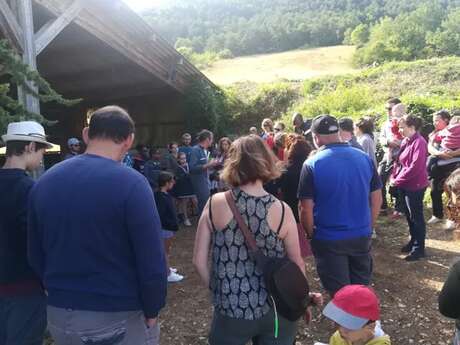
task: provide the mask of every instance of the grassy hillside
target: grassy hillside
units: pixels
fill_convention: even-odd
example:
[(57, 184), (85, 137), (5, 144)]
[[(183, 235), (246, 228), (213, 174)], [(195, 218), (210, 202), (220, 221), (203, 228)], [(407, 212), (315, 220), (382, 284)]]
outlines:
[[(442, 109), (455, 110), (460, 109), (460, 57), (449, 57), (423, 60), (412, 62), (394, 62), (371, 68), (354, 71), (353, 73), (315, 77), (304, 80), (284, 80), (266, 83), (244, 82), (223, 86), (221, 90), (212, 91), (204, 85), (193, 88), (187, 93), (189, 102), (190, 116), (194, 121), (197, 130), (210, 124), (212, 129), (219, 135), (239, 134), (247, 133), (250, 126), (260, 126), (262, 118), (282, 119), (288, 127), (291, 123), (291, 116), (294, 111), (302, 113), (305, 117), (313, 117), (320, 114), (327, 113), (340, 117), (358, 118), (365, 115), (374, 116), (378, 122), (385, 118), (386, 112), (384, 108), (385, 101), (391, 97), (398, 97), (409, 106), (410, 112), (422, 115), (427, 124), (431, 123), (431, 115), (434, 111)], [(241, 72), (233, 69), (233, 74), (239, 74), (241, 79)], [(247, 76), (251, 73), (252, 68), (247, 68)], [(251, 67), (256, 70), (257, 63)], [(325, 67), (323, 73), (328, 71)]]
[(238, 82), (251, 82), (262, 83), (273, 82), (280, 79), (295, 80), (303, 80), (309, 78), (326, 75), (335, 75), (354, 72), (355, 71), (351, 65), (351, 59), (355, 49), (353, 46), (335, 46), (329, 47), (292, 51), (272, 54), (258, 55), (218, 61), (213, 64), (210, 68), (204, 70), (204, 74), (217, 84), (222, 85), (229, 85)]
[(330, 113), (340, 116), (350, 116), (355, 117), (367, 114), (373, 115), (384, 114), (383, 106), (386, 99), (393, 96), (399, 97), (407, 104), (411, 106), (410, 110), (414, 112), (420, 112), (425, 116), (433, 110), (446, 109), (460, 109), (460, 58), (453, 57), (438, 59), (421, 60), (414, 62), (398, 62), (390, 63), (374, 68), (367, 69), (352, 75), (326, 77), (308, 80), (303, 83), (302, 94), (291, 109), (299, 111), (310, 117), (320, 113)]

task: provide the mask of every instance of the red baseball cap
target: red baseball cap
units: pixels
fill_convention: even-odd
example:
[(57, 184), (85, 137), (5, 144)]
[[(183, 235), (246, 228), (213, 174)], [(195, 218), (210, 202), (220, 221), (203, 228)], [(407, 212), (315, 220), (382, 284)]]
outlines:
[(341, 326), (351, 330), (358, 330), (362, 328), (370, 321), (376, 321), (380, 319), (380, 315), (379, 300), (372, 288), (362, 285), (347, 285), (338, 291), (335, 295), (332, 301), (330, 301), (323, 311), (324, 315)]

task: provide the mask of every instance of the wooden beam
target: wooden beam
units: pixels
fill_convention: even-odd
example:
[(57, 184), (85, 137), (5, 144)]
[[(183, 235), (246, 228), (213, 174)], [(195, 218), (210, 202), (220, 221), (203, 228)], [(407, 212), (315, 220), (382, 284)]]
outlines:
[(0, 29), (13, 45), (14, 48), (21, 54), (24, 50), (24, 43), (23, 32), (17, 20), (15, 15), (6, 1), (7, 0), (0, 0)]
[[(23, 30), (24, 40), (24, 48), (23, 59), (24, 63), (28, 65), (31, 70), (37, 70), (34, 35), (34, 26), (32, 4), (32, 0), (18, 0), (19, 22)], [(40, 113), (40, 103), (38, 98), (27, 92), (25, 92), (25, 106), (27, 110), (36, 113)], [(33, 90), (38, 93), (38, 88), (34, 83), (30, 82), (29, 87)]]
[(36, 55), (39, 55), (65, 27), (71, 23), (78, 15), (83, 8), (84, 7), (82, 1), (78, 0), (75, 0), (59, 17), (54, 20), (47, 23), (35, 34), (35, 39)]

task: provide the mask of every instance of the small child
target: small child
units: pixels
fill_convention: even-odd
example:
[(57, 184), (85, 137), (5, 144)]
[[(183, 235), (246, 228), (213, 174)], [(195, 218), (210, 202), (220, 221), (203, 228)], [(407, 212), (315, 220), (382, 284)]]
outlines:
[[(433, 144), (436, 148), (442, 152), (447, 152), (452, 151), (460, 149), (460, 116), (453, 116), (449, 122), (449, 125), (444, 129), (438, 132), (435, 136), (433, 140)], [(427, 165), (429, 176), (433, 178), (436, 176), (436, 167), (439, 165), (440, 159), (439, 157), (431, 155), (428, 160)], [(443, 160), (447, 162), (451, 160)]]
[(194, 193), (192, 183), (191, 185), (189, 166), (187, 162), (187, 158), (186, 153), (180, 152), (178, 155), (178, 166), (175, 173), (176, 179), (176, 183), (172, 192), (178, 201), (178, 208), (179, 214), (183, 216), (183, 224), (188, 227), (193, 226), (188, 216), (188, 206), (191, 201), (194, 206), (196, 205), (196, 198)]
[(169, 257), (171, 250), (174, 234), (179, 229), (177, 215), (173, 199), (169, 192), (174, 186), (175, 182), (174, 177), (171, 173), (164, 171), (159, 173), (158, 184), (159, 190), (155, 194), (155, 199), (162, 226), (161, 232), (163, 237), (166, 256), (166, 261), (169, 268), (168, 282), (180, 282), (184, 277), (177, 273), (177, 269), (171, 268), (169, 265)]
[(333, 321), (338, 325), (338, 330), (331, 336), (329, 345), (352, 345), (356, 344), (371, 345), (392, 345), (389, 336), (384, 333), (380, 324), (380, 312), (379, 301), (376, 295), (372, 289), (363, 285), (347, 285), (338, 291), (322, 312), (324, 315)]

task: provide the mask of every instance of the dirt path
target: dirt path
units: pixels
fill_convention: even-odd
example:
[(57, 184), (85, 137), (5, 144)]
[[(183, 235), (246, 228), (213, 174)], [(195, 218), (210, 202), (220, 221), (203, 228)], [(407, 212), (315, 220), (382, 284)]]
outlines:
[[(444, 318), (437, 312), (437, 295), (445, 279), (450, 265), (460, 254), (460, 243), (450, 241), (451, 234), (446, 232), (439, 226), (428, 226), (427, 259), (413, 263), (407, 263), (402, 260), (403, 256), (399, 254), (400, 248), (407, 240), (407, 225), (403, 220), (391, 221), (383, 216), (377, 227), (378, 238), (374, 242), (374, 286), (379, 294), (382, 302), (382, 322), (384, 330), (391, 336), (393, 344), (400, 345), (416, 344), (435, 345), (450, 345), (455, 323)], [(168, 306), (161, 315), (162, 345), (186, 345), (205, 344), (210, 324), (212, 310), (208, 291), (202, 284), (194, 271), (191, 260), (195, 230), (187, 229), (179, 232), (173, 252), (172, 264), (187, 276), (183, 282), (169, 286)], [(312, 345), (314, 341), (326, 342), (333, 329), (333, 324), (316, 313), (316, 319), (308, 326), (302, 323), (299, 328), (297, 345)], [(306, 263), (309, 281), (316, 291), (321, 288), (315, 272), (313, 259), (309, 258)]]

